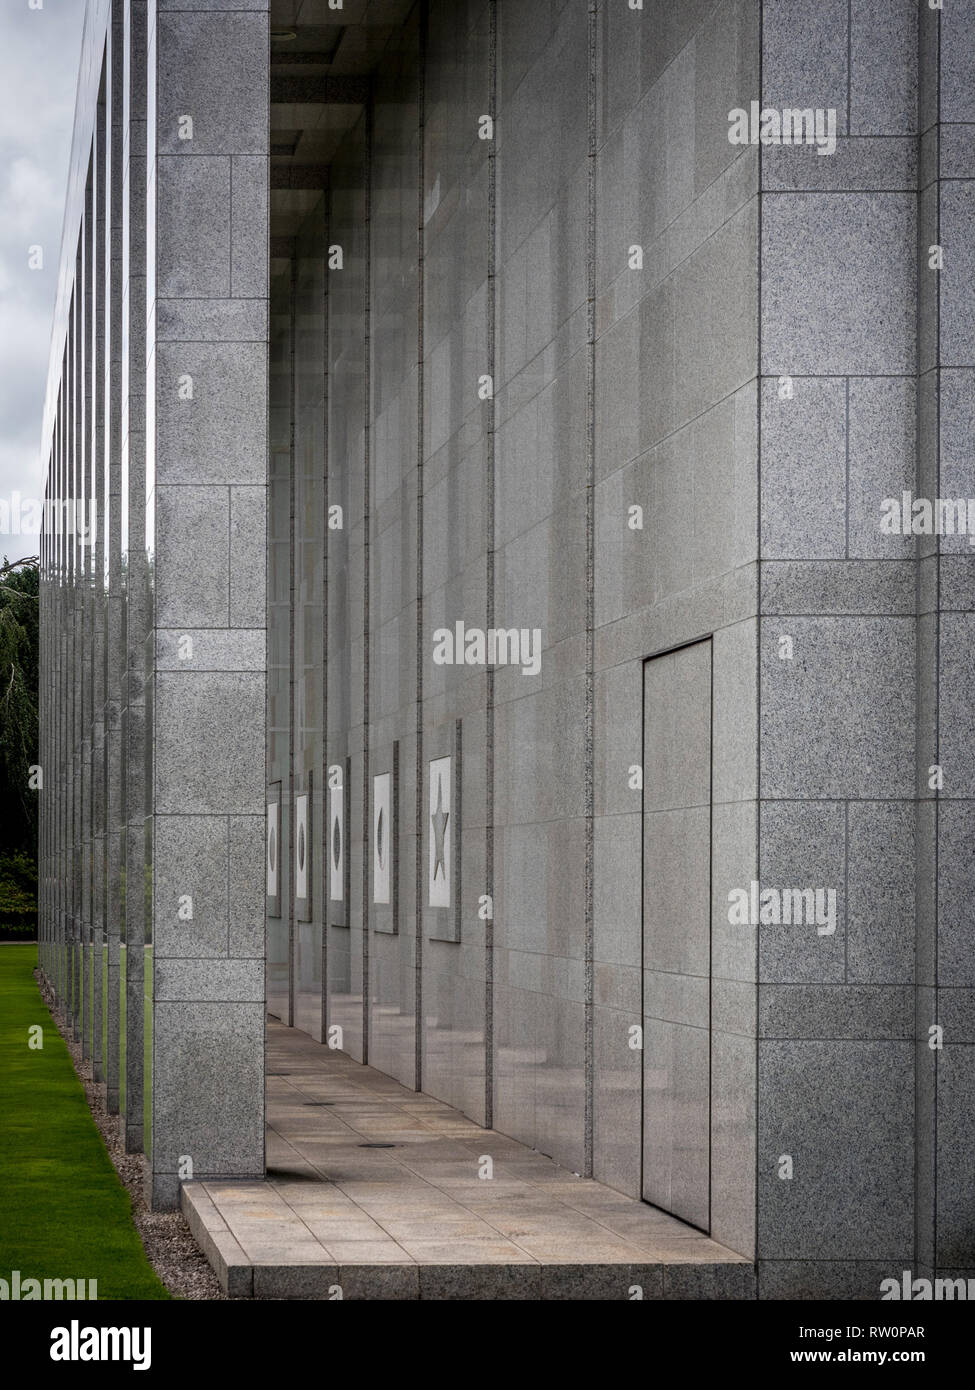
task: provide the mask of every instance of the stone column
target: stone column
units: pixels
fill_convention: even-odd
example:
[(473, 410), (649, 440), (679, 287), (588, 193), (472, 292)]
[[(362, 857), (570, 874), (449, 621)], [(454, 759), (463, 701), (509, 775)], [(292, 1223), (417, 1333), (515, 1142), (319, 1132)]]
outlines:
[[(763, 918), (758, 935), (759, 994), (758, 1243), (760, 1294), (769, 1298), (879, 1298), (881, 1278), (906, 1268), (913, 1252), (913, 1091), (915, 615), (911, 537), (883, 533), (884, 501), (914, 484), (916, 403), (916, 3), (848, 7), (845, 0), (767, 0), (762, 9), (762, 110), (779, 114), (765, 119), (761, 153), (760, 738), (759, 876), (763, 890), (812, 889), (824, 895), (815, 921)], [(782, 140), (787, 111), (819, 112), (815, 144)]]
[(83, 212), (75, 272), (72, 320), (72, 426), (70, 446), (69, 474), (73, 524), (69, 542), (71, 561), (70, 638), (70, 685), (68, 692), (70, 743), (70, 807), (69, 811), (71, 967), (70, 1008), (74, 1042), (81, 1041), (83, 970), (82, 966), (81, 893), (83, 848), (82, 833), (82, 701), (81, 697), (84, 644), (83, 600), (84, 594), (83, 551), (75, 519), (83, 503), (85, 402), (84, 397), (85, 346), (84, 341), (84, 246), (85, 224)]
[(125, 770), (122, 855), (125, 868), (126, 895), (123, 906), (126, 947), (126, 1006), (125, 1133), (128, 1152), (143, 1148), (144, 1112), (144, 1006), (146, 922), (146, 861), (145, 838), (146, 792), (145, 698), (146, 590), (145, 521), (145, 425), (146, 277), (145, 245), (146, 155), (146, 0), (124, 0), (124, 68), (122, 76), (122, 202), (128, 234), (122, 247), (123, 344), (121, 353), (122, 395), (126, 408), (122, 429), (120, 494), (127, 502), (119, 547), (124, 558), (124, 635), (121, 736)]
[(105, 181), (111, 170), (111, 73), (107, 70), (97, 110), (94, 173), (95, 209), (95, 258), (92, 272), (94, 349), (93, 368), (92, 475), (88, 489), (92, 512), (85, 516), (91, 572), (91, 692), (90, 811), (91, 817), (90, 912), (93, 1079), (104, 1081), (103, 1026), (105, 1011), (103, 958), (105, 885), (105, 841), (104, 714), (105, 692), (104, 521), (105, 503), (106, 393), (111, 381), (106, 354), (107, 287), (111, 270), (110, 203)]
[(118, 1114), (123, 1102), (121, 1067), (121, 1007), (120, 988), (122, 925), (122, 862), (120, 844), (123, 820), (123, 763), (120, 724), (120, 691), (123, 663), (120, 651), (122, 638), (121, 475), (121, 441), (125, 404), (121, 369), (123, 300), (121, 277), (123, 226), (121, 188), (122, 161), (119, 101), (122, 84), (122, 0), (114, 0), (109, 29), (108, 61), (113, 93), (111, 153), (108, 194), (110, 201), (109, 227), (111, 264), (106, 321), (111, 382), (106, 421), (108, 455), (105, 542), (108, 551), (105, 632), (106, 649), (104, 727), (106, 870), (105, 921), (107, 940), (107, 995), (108, 1036), (106, 1069), (108, 1112)]
[(181, 1178), (259, 1178), (264, 1172), (264, 947), (265, 527), (267, 396), (268, 17), (266, 0), (242, 0), (236, 9), (186, 0), (178, 11), (149, 0), (148, 13), (146, 544), (150, 580), (146, 696), (151, 758), (147, 788), (147, 842), (151, 855), (152, 984), (150, 1101), (151, 1201), (158, 1208), (175, 1205)]
[(973, 749), (972, 647), (975, 640), (975, 553), (964, 527), (975, 524), (969, 503), (963, 520), (950, 504), (975, 496), (975, 466), (971, 453), (975, 368), (975, 314), (973, 308), (975, 181), (975, 100), (970, 77), (975, 45), (975, 4), (962, 2), (938, 9), (920, 5), (918, 260), (919, 292), (919, 406), (917, 499), (930, 503), (932, 524), (938, 521), (940, 499), (956, 531), (918, 537), (918, 836), (916, 1040), (917, 1104), (917, 1222), (916, 1277), (972, 1277), (975, 1272), (975, 1240), (971, 1219), (975, 1180), (966, 1141), (975, 1089), (975, 969), (972, 950), (973, 838), (975, 831), (975, 755)]
[[(77, 660), (79, 729), (77, 786), (79, 798), (78, 823), (79, 843), (79, 993), (78, 1024), (83, 1058), (90, 1056), (91, 954), (92, 927), (91, 904), (92, 827), (91, 816), (91, 784), (92, 762), (91, 728), (92, 714), (92, 576), (92, 554), (82, 530), (77, 535), (79, 620), (79, 647)], [(76, 527), (82, 526), (88, 515), (94, 457), (94, 333), (95, 289), (92, 270), (97, 253), (95, 219), (98, 146), (101, 136), (96, 119), (89, 169), (82, 234), (82, 277), (78, 286), (81, 302), (81, 358), (80, 363), (82, 400), (79, 503), (75, 520)]]

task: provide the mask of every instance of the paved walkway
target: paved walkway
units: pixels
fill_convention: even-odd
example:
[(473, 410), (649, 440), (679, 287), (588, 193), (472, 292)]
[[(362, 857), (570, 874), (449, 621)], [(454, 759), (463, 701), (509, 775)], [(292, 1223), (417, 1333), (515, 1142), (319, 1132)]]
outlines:
[[(268, 1035), (268, 1172), (266, 1183), (190, 1182), (183, 1187), (183, 1211), (229, 1294), (269, 1298), (486, 1299), (610, 1299), (647, 1298), (754, 1298), (753, 1265), (668, 1215), (599, 1184), (578, 1177), (512, 1139), (480, 1127), (451, 1107), (310, 1040), (305, 1034), (271, 1023)], [(482, 1155), (493, 1160), (493, 1178), (477, 1176)]]

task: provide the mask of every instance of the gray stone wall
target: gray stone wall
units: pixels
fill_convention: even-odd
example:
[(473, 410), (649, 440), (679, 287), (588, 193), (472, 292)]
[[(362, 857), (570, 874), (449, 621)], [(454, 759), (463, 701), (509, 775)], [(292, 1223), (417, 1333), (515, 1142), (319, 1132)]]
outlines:
[(326, 664), (326, 775), (340, 795), (329, 808), (341, 822), (342, 854), (335, 894), (331, 892), (323, 907), (328, 913), (328, 1024), (340, 1029), (341, 1048), (360, 1060), (366, 1060), (365, 945), (363, 935), (363, 778), (368, 774), (363, 735), (369, 723), (363, 664), (367, 611), (363, 572), (367, 507), (365, 409), (368, 246), (365, 168), (366, 144), (365, 117), (360, 114), (330, 171), (328, 244), (342, 247), (342, 271), (328, 280), (328, 336), (327, 505), (341, 507), (342, 529), (328, 533), (326, 544), (326, 591), (328, 658)]
[[(420, 27), (416, 14), (396, 38), (375, 89), (368, 224), (370, 230), (369, 375), (364, 384), (370, 399), (368, 524), (366, 530), (369, 583), (367, 626), (368, 690), (367, 708), (369, 806), (353, 822), (363, 896), (368, 912), (368, 1013), (366, 1019), (369, 1062), (411, 1087), (420, 1083), (417, 1014), (423, 942), (416, 929), (418, 896), (416, 819), (418, 738), (417, 505), (422, 464), (418, 449), (420, 421), (419, 267)], [(372, 848), (377, 778), (388, 778), (388, 797), (382, 792), (390, 840), (388, 892), (375, 892)], [(341, 196), (332, 203), (329, 243), (344, 241)], [(342, 456), (339, 448), (329, 450), (330, 477), (341, 478)], [(330, 381), (330, 408), (339, 399), (341, 377)]]
[[(716, 728), (728, 736), (751, 700), (751, 733), (721, 738), (715, 833), (732, 882), (755, 875), (755, 811), (757, 156), (728, 144), (727, 113), (757, 82), (757, 8), (722, 5), (714, 25), (615, 8), (470, 6), (418, 6), (379, 61), (371, 105), (343, 142), (329, 172), (328, 244), (343, 247), (343, 268), (328, 273), (328, 503), (343, 506), (344, 529), (326, 532), (326, 771), (348, 764), (349, 902), (326, 905), (328, 1018), (348, 1050), (581, 1170), (639, 1194), (642, 1055), (630, 1046), (630, 1025), (642, 1025), (641, 798), (628, 773), (642, 758), (643, 661), (657, 652), (715, 632)], [(754, 953), (735, 944), (720, 956), (714, 1083), (725, 1107), (713, 1141), (718, 1237), (749, 1249), (754, 1227)], [(539, 672), (433, 661), (437, 631), (537, 628)], [(429, 904), (430, 763), (451, 757), (458, 864), (448, 908)], [(397, 915), (371, 893), (374, 778), (392, 770), (395, 745)], [(671, 145), (691, 162), (659, 164), (652, 151)], [(627, 525), (634, 503), (646, 513), (642, 532)]]
[[(681, 1144), (683, 1092), (692, 1078), (682, 1061), (708, 1045), (701, 1028), (710, 1026), (710, 1065), (696, 1064), (697, 1107), (711, 1105), (710, 1138), (694, 1162), (710, 1170), (710, 1227), (716, 1238), (747, 1254), (754, 1243), (755, 1009), (754, 938), (727, 923), (727, 891), (755, 877), (757, 708), (755, 688), (758, 238), (757, 151), (728, 142), (728, 111), (747, 103), (758, 82), (759, 7), (746, 3), (690, 6), (605, 7), (600, 55), (596, 207), (595, 618), (596, 643), (594, 956), (596, 1067), (595, 1174), (637, 1196), (641, 1182), (641, 1090), (663, 1128), (662, 1144)], [(641, 725), (677, 717), (678, 739), (685, 711), (644, 711), (643, 660), (712, 634), (710, 842), (710, 952), (691, 958), (667, 939), (671, 906), (707, 885), (688, 883), (678, 835), (669, 872), (644, 904), (638, 867), (657, 794), (648, 764), (642, 802), (629, 771), (643, 762)], [(635, 1020), (644, 1027), (643, 1053), (628, 1047), (628, 1029)], [(642, 507), (642, 529), (630, 529), (631, 507)], [(644, 1157), (643, 1184), (652, 1177), (652, 1151)]]

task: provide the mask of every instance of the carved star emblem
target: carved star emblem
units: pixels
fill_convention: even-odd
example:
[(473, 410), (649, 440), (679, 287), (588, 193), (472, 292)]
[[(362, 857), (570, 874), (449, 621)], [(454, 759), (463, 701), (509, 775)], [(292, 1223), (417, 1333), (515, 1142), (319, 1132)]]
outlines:
[(435, 881), (439, 870), (442, 876), (446, 880), (444, 860), (444, 845), (446, 828), (449, 820), (449, 814), (443, 810), (443, 791), (442, 778), (438, 775), (436, 810), (431, 815), (434, 837), (434, 869), (433, 876)]

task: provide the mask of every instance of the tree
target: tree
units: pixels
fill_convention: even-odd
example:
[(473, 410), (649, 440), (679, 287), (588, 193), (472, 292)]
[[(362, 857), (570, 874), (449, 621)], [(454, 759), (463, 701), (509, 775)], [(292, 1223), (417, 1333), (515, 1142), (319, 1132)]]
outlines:
[(33, 917), (36, 905), (37, 792), (29, 787), (30, 767), (38, 762), (38, 606), (39, 576), (36, 556), (0, 565), (0, 920), (7, 924)]

